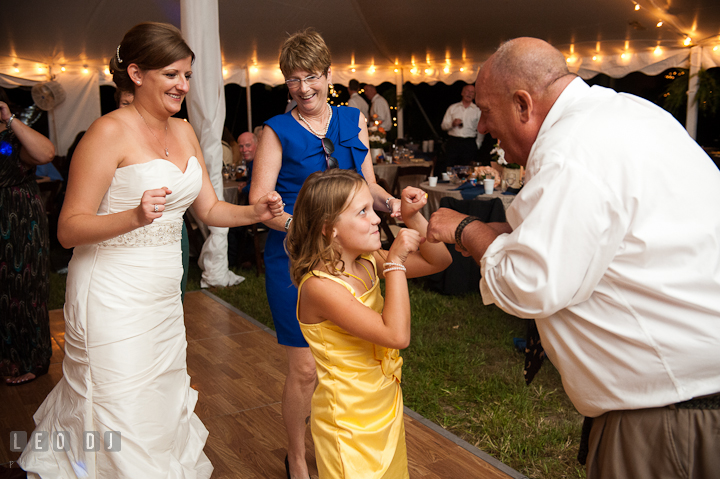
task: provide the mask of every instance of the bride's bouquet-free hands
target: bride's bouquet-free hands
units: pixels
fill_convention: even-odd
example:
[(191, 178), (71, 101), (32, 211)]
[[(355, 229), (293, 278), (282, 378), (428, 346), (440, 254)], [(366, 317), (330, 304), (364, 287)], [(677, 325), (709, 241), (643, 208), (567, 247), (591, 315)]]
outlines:
[(259, 199), (257, 203), (253, 204), (254, 212), (258, 218), (256, 222), (263, 222), (283, 214), (285, 205), (277, 192), (273, 191)]
[(140, 204), (136, 209), (138, 225), (138, 227), (149, 225), (156, 219), (160, 218), (165, 210), (166, 196), (172, 193), (170, 189), (166, 187), (156, 189), (147, 190), (143, 193)]

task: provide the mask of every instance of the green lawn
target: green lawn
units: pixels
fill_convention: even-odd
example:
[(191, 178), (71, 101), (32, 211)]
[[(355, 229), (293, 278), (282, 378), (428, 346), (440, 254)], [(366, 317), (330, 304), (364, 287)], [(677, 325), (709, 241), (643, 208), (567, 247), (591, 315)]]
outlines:
[[(554, 367), (547, 360), (529, 388), (525, 385), (522, 374), (523, 358), (512, 346), (512, 337), (525, 337), (525, 323), (493, 306), (484, 306), (478, 293), (454, 298), (425, 290), (421, 281), (411, 281), (410, 288), (413, 316), (411, 345), (401, 353), (404, 359), (402, 383), (405, 405), (529, 477), (553, 479), (585, 477), (584, 468), (576, 462), (582, 420), (563, 391), (559, 375)], [(211, 292), (261, 322), (272, 327), (271, 317), (265, 294), (264, 277), (257, 277), (254, 270), (238, 270), (247, 279), (239, 285), (226, 288), (210, 288)], [(65, 275), (51, 274), (51, 309), (62, 307)], [(187, 290), (199, 289), (200, 271), (193, 261)]]

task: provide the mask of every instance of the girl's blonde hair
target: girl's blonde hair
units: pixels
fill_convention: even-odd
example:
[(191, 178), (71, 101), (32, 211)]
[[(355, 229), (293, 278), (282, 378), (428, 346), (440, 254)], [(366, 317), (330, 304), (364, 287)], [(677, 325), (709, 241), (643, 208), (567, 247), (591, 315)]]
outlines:
[(303, 276), (317, 265), (327, 264), (334, 265), (341, 261), (340, 274), (345, 268), (340, 259), (340, 253), (333, 245), (333, 227), (351, 199), (367, 181), (354, 170), (332, 169), (324, 172), (315, 172), (306, 179), (298, 195), (295, 205), (293, 219), (290, 224), (286, 240), (286, 248), (290, 261), (290, 275), (296, 286), (300, 282)]

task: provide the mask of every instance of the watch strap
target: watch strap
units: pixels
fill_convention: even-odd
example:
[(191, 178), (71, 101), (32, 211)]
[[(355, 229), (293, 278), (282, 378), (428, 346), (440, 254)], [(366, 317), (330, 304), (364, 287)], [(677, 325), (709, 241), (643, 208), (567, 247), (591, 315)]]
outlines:
[(467, 216), (460, 222), (455, 231), (455, 240), (456, 244), (459, 248), (464, 250), (466, 249), (463, 245), (461, 239), (464, 228), (469, 224), (474, 221), (481, 221), (480, 218), (473, 216)]

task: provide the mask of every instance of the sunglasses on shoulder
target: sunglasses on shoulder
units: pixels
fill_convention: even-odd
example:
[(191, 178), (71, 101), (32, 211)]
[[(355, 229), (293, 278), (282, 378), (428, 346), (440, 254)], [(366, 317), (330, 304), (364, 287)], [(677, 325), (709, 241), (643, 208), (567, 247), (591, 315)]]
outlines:
[(321, 139), (326, 158), (327, 164), (327, 169), (333, 169), (338, 168), (338, 160), (331, 156), (334, 151), (334, 144), (330, 139), (326, 138)]

